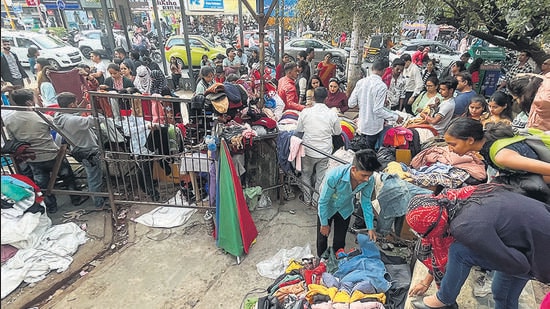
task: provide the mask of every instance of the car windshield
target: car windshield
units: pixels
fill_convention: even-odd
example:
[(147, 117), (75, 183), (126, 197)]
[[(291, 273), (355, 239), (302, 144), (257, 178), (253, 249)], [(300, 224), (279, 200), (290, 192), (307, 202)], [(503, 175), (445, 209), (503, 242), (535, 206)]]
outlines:
[(36, 36), (34, 39), (40, 47), (44, 49), (48, 49), (64, 47), (66, 46), (63, 42), (56, 38), (49, 36)]

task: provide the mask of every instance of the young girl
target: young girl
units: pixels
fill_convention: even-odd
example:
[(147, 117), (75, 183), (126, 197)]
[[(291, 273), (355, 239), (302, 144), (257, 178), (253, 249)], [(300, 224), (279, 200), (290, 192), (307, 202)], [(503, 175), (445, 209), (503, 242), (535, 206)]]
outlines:
[(506, 124), (511, 125), (512, 119), (512, 98), (508, 95), (501, 91), (498, 91), (493, 94), (489, 100), (488, 106), (490, 111), (490, 115), (486, 120), (482, 120), (482, 124), (485, 126), (487, 123), (495, 123), (502, 122)]
[(478, 95), (473, 97), (470, 101), (470, 103), (467, 110), (464, 114), (463, 117), (471, 118), (475, 120), (482, 121), (486, 120), (489, 116), (488, 107), (487, 103), (484, 97), (480, 95)]
[(181, 65), (174, 56), (170, 56), (170, 68), (172, 75), (172, 80), (174, 88), (174, 90), (179, 90), (180, 80), (182, 76), (182, 70)]
[(306, 104), (307, 106), (311, 106), (314, 102), (314, 98), (313, 96), (315, 88), (319, 87), (323, 87), (321, 80), (318, 75), (313, 75), (310, 79), (308, 83), (306, 94)]

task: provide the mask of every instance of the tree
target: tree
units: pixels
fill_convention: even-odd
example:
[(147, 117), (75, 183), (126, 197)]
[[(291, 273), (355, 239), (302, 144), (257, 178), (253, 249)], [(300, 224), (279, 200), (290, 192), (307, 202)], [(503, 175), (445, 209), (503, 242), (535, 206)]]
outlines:
[(540, 64), (546, 54), (541, 46), (541, 42), (550, 39), (550, 2), (546, 0), (499, 0), (495, 1), (471, 0), (440, 0), (442, 9), (433, 14), (433, 21), (438, 24), (448, 24), (495, 45), (519, 51), (526, 50), (531, 53), (536, 63)]
[[(399, 32), (402, 20), (417, 20), (421, 15), (425, 22), (451, 25), (471, 35), (498, 46), (502, 46), (514, 50), (526, 50), (530, 52), (536, 62), (540, 65), (545, 54), (540, 42), (550, 40), (550, 1), (546, 0), (435, 0), (428, 2), (420, 0), (379, 0), (375, 1), (355, 0), (300, 0), (297, 6), (298, 16), (306, 24), (328, 20), (331, 33), (338, 33), (352, 29), (352, 40), (355, 31), (357, 38), (363, 38), (375, 32)], [(349, 80), (347, 85), (354, 85), (355, 81)], [(361, 49), (363, 45), (351, 43)], [(356, 50), (360, 55), (362, 50)]]

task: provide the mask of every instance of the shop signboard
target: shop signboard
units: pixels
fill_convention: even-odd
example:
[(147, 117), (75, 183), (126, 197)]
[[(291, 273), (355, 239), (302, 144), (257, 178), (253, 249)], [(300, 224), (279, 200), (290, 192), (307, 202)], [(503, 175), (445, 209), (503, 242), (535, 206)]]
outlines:
[[(40, 5), (40, 0), (26, 0), (26, 3), (28, 7), (36, 7)], [(15, 11), (15, 8), (14, 9)]]
[(162, 11), (176, 11), (180, 10), (180, 7), (179, 0), (157, 0), (158, 9)]
[(222, 0), (187, 0), (188, 10), (191, 12), (203, 12), (207, 11), (212, 12), (223, 12), (224, 10), (224, 1)]

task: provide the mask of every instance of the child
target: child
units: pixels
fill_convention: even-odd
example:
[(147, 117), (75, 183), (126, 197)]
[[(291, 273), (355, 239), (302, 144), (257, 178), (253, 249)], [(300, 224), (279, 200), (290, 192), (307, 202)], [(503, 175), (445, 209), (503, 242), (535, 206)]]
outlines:
[(373, 172), (379, 169), (381, 165), (377, 158), (375, 150), (366, 149), (356, 152), (352, 163), (339, 166), (327, 171), (321, 187), (320, 195), (318, 203), (318, 215), (317, 226), (318, 230), (317, 239), (317, 253), (319, 257), (326, 251), (328, 244), (328, 237), (331, 231), (331, 224), (334, 228), (333, 243), (334, 252), (345, 247), (345, 240), (351, 217), (354, 210), (354, 198), (356, 193), (361, 192), (361, 204), (368, 233), (370, 239), (376, 241), (376, 235), (373, 223), (374, 216), (371, 201), (371, 195), (373, 190), (374, 184)]
[(457, 80), (453, 78), (449, 78), (444, 80), (440, 83), (439, 91), (444, 100), (436, 106), (435, 116), (431, 116), (423, 112), (419, 116), (424, 119), (426, 123), (432, 125), (438, 132), (440, 136), (443, 136), (445, 131), (452, 119), (455, 107), (455, 102), (453, 96), (455, 90), (457, 85)]

